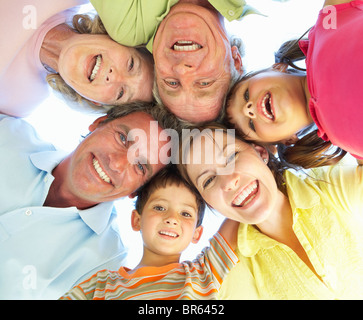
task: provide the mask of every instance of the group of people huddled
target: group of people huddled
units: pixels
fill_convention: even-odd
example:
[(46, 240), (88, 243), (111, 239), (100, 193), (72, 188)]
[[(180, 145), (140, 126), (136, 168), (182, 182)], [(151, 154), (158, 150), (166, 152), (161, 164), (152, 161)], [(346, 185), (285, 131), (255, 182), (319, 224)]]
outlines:
[[(31, 6), (25, 1), (2, 5), (2, 58), (0, 64), (0, 163), (3, 169), (0, 182), (0, 299), (241, 299), (363, 299), (363, 125), (363, 101), (360, 97), (363, 43), (363, 0), (326, 0), (315, 25), (301, 38), (285, 42), (275, 54), (275, 64), (267, 69), (248, 72), (244, 67), (241, 40), (227, 33), (223, 20), (233, 21), (258, 12), (243, 0), (90, 0), (97, 14), (77, 14), (86, 0), (32, 0)], [(100, 115), (89, 127), (90, 132), (69, 155), (39, 138), (34, 128), (24, 120), (49, 94), (49, 86), (60, 94), (70, 106), (82, 112), (92, 111)], [(133, 270), (125, 266), (127, 253), (117, 226), (116, 216), (131, 213), (115, 211), (113, 201), (128, 196), (136, 200), (131, 216), (132, 230), (142, 233), (143, 257)], [(206, 248), (192, 261), (180, 261), (182, 252), (192, 243), (197, 243), (203, 232), (203, 219), (206, 206), (221, 213), (226, 218)], [(24, 6), (30, 16), (35, 9), (36, 27), (28, 27), (24, 22)], [(341, 162), (347, 153), (356, 159), (357, 164), (349, 165)], [(166, 128), (178, 132), (178, 139), (169, 139)], [(306, 70), (298, 62), (305, 60)]]

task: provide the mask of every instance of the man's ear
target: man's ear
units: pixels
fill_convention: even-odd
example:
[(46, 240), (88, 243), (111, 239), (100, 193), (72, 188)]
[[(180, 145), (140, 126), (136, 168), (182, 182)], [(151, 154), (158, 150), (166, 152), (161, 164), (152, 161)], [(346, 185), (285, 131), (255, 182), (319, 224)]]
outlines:
[(241, 74), (243, 74), (243, 69), (242, 58), (239, 52), (237, 47), (235, 46), (233, 46), (231, 47), (232, 57), (234, 61), (234, 65), (237, 71)]
[(299, 139), (295, 133), (294, 135), (293, 135), (286, 139), (279, 141), (283, 144), (287, 146), (289, 146), (295, 144)]
[(128, 195), (128, 198), (132, 199), (137, 196), (137, 191), (136, 191), (132, 192), (132, 193)]
[(140, 231), (141, 227), (141, 222), (140, 224), (141, 218), (141, 217), (138, 212), (138, 211), (134, 209), (132, 212), (131, 219), (131, 225), (133, 230), (136, 231)]
[(278, 63), (273, 64), (271, 69), (277, 71), (285, 73), (287, 72), (288, 67), (289, 66), (285, 63), (280, 62)]
[(107, 119), (107, 115), (100, 117), (95, 120), (89, 127), (89, 131), (93, 132), (99, 125), (102, 122)]
[(203, 231), (203, 227), (202, 225), (200, 226), (195, 229), (192, 241), (192, 243), (197, 244), (200, 239), (202, 235)]

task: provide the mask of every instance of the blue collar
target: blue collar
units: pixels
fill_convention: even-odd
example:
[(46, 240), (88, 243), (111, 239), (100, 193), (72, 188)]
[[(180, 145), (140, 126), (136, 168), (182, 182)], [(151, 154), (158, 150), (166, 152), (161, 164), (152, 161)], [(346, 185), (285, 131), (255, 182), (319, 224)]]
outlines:
[[(110, 220), (112, 213), (114, 210), (113, 202), (104, 202), (87, 209), (83, 210), (77, 209), (76, 207), (72, 207), (76, 212), (77, 210), (82, 220), (97, 234), (99, 234), (103, 232), (107, 226)], [(57, 165), (69, 154), (60, 150), (54, 151), (47, 151), (30, 154), (30, 158), (34, 166), (43, 171), (47, 172), (54, 180), (54, 175), (53, 177), (52, 172)], [(50, 182), (48, 188), (49, 188), (51, 184)]]

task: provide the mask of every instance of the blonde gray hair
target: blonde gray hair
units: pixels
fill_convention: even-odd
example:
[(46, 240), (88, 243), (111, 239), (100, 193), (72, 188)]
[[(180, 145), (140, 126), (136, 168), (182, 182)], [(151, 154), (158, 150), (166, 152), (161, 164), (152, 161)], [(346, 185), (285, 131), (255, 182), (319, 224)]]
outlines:
[[(67, 84), (59, 74), (53, 71), (53, 72), (47, 75), (46, 80), (53, 90), (54, 89), (66, 102), (69, 106), (79, 111), (93, 113), (105, 113), (114, 106), (112, 105), (102, 105), (96, 104), (80, 95), (71, 87)], [(99, 16), (98, 15), (92, 16), (84, 14), (75, 14), (70, 25), (70, 26), (74, 32), (82, 34), (108, 34)], [(134, 48), (139, 51), (144, 56), (149, 55), (152, 62), (152, 55), (142, 45)]]

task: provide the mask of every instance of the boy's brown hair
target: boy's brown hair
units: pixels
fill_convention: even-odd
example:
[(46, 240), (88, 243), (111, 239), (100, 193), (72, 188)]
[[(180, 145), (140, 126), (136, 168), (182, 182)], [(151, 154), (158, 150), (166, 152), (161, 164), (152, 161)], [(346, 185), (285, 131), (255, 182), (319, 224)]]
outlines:
[(198, 213), (197, 227), (201, 225), (203, 220), (205, 209), (205, 202), (197, 190), (186, 181), (182, 177), (178, 171), (175, 165), (171, 165), (159, 171), (150, 181), (148, 181), (145, 185), (138, 189), (137, 194), (137, 199), (135, 202), (135, 208), (141, 216), (144, 207), (146, 203), (150, 197), (152, 193), (161, 188), (165, 188), (169, 185), (185, 186), (195, 197), (196, 202), (197, 206), (197, 215)]

